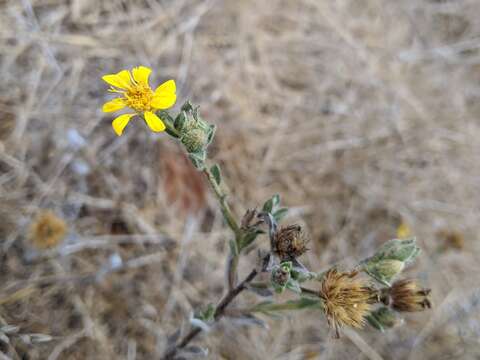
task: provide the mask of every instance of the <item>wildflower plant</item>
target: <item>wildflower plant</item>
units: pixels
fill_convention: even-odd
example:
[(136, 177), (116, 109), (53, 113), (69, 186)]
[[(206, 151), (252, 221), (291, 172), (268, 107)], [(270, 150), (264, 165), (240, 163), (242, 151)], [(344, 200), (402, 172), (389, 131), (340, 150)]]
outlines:
[[(142, 116), (150, 129), (155, 132), (165, 132), (182, 146), (197, 170), (203, 172), (217, 200), (225, 221), (232, 233), (229, 244), (225, 293), (216, 305), (210, 304), (196, 312), (190, 319), (190, 328), (183, 332), (179, 328), (168, 340), (163, 359), (174, 359), (207, 354), (206, 350), (190, 344), (199, 334), (215, 325), (221, 317), (238, 317), (256, 324), (261, 321), (256, 314), (275, 315), (282, 312), (310, 309), (324, 315), (335, 336), (340, 337), (342, 327), (363, 328), (367, 323), (382, 332), (403, 322), (400, 313), (421, 311), (431, 307), (430, 290), (422, 288), (416, 279), (397, 279), (405, 268), (421, 253), (414, 238), (393, 239), (384, 244), (371, 256), (361, 261), (352, 269), (340, 269), (333, 267), (319, 272), (308, 269), (298, 259), (308, 251), (308, 237), (299, 224), (281, 224), (289, 209), (281, 206), (280, 195), (274, 195), (261, 206), (248, 209), (241, 219), (236, 216), (229, 205), (220, 166), (210, 163), (207, 150), (215, 135), (215, 126), (204, 120), (200, 115), (197, 107), (186, 101), (176, 115), (165, 110), (174, 105), (176, 100), (176, 88), (174, 80), (169, 80), (153, 90), (148, 83), (151, 69), (141, 66), (104, 76), (103, 80), (111, 86), (109, 91), (121, 96), (104, 104), (103, 111), (112, 112), (130, 108), (133, 112), (120, 115), (113, 120), (112, 126), (117, 136), (121, 136), (130, 119), (136, 115)], [(247, 256), (254, 245), (266, 244), (268, 249), (259, 252), (257, 263), (242, 280), (238, 280), (238, 269), (241, 257)], [(249, 291), (267, 299), (242, 308), (232, 308), (231, 303), (244, 291)], [(284, 302), (279, 300), (277, 295), (287, 291), (293, 293), (296, 299)]]

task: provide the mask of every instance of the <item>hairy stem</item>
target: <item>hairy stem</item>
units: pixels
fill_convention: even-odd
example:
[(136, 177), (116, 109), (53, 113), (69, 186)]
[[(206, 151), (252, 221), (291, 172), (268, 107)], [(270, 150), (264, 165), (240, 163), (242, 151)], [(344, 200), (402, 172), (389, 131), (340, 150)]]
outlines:
[(238, 251), (242, 235), (242, 232), (226, 200), (226, 195), (215, 179), (214, 176), (210, 170), (210, 166), (208, 164), (203, 171), (207, 178), (220, 205), (225, 220), (235, 236), (235, 252), (230, 248), (229, 260), (227, 266), (227, 282), (229, 290), (232, 290), (236, 285), (238, 262), (239, 264), (239, 256)]
[(207, 178), (221, 207), (222, 213), (228, 225), (234, 233), (238, 242), (239, 237), (240, 239), (241, 232), (240, 228), (231, 209), (226, 201), (226, 195), (221, 188), (217, 183), (214, 176), (210, 170), (209, 166), (206, 166), (203, 171)]
[[(246, 288), (247, 284), (251, 282), (257, 275), (258, 273), (256, 269), (253, 269), (249, 274), (241, 283), (234, 288), (228, 291), (226, 295), (222, 298), (218, 304), (215, 309), (214, 316), (214, 322), (218, 321), (225, 313), (225, 311), (230, 303)], [(202, 328), (196, 327), (190, 330), (178, 343), (178, 344), (168, 349), (163, 358), (163, 360), (169, 360), (173, 359), (178, 350), (188, 345), (196, 336), (202, 332)]]

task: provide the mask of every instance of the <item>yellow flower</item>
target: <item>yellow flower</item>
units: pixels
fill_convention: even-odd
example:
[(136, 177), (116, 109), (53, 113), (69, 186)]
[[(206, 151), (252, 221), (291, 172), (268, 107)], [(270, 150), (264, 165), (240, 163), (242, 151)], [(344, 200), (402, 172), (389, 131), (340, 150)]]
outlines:
[(35, 247), (39, 249), (45, 249), (54, 247), (60, 244), (65, 237), (68, 231), (67, 225), (64, 220), (55, 215), (52, 211), (46, 210), (39, 213), (35, 219), (31, 224), (29, 230), (29, 237)]
[(136, 112), (123, 114), (113, 120), (112, 125), (114, 130), (119, 137), (122, 134), (124, 129), (132, 117), (136, 115), (142, 115), (150, 129), (155, 132), (160, 132), (165, 130), (165, 125), (161, 119), (155, 114), (155, 111), (168, 108), (174, 105), (176, 100), (176, 86), (174, 80), (169, 80), (160, 85), (153, 91), (150, 87), (148, 80), (152, 70), (143, 66), (132, 68), (132, 71), (123, 70), (115, 74), (104, 75), (102, 79), (111, 86), (109, 91), (120, 94), (121, 96), (105, 103), (103, 106), (103, 112), (113, 112), (128, 107)]
[(411, 236), (411, 230), (408, 224), (404, 222), (402, 222), (397, 228), (397, 238), (402, 239), (403, 239), (407, 238)]

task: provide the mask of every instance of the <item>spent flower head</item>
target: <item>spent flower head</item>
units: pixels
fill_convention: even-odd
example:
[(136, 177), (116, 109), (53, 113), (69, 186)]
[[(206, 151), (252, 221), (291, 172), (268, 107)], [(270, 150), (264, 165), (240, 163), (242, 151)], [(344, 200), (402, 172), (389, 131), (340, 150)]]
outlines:
[(293, 224), (285, 227), (281, 227), (273, 236), (272, 247), (273, 252), (283, 261), (292, 260), (302, 255), (308, 250), (307, 246), (308, 240), (300, 225)]
[(320, 290), (319, 291), (319, 297), (324, 301), (324, 310), (329, 326), (335, 329), (336, 336), (339, 337), (339, 329), (343, 326), (348, 326), (358, 328), (364, 327), (365, 321), (371, 310), (371, 303), (375, 302), (377, 292), (364, 280), (356, 278), (357, 272), (348, 272), (350, 273), (339, 272), (334, 268), (324, 274)]
[(176, 98), (176, 86), (174, 80), (169, 80), (160, 85), (153, 91), (149, 84), (149, 77), (152, 70), (143, 66), (132, 68), (131, 72), (127, 70), (123, 70), (115, 74), (105, 75), (101, 78), (111, 86), (109, 91), (120, 95), (121, 96), (109, 101), (103, 105), (103, 112), (114, 112), (128, 107), (135, 112), (123, 114), (113, 120), (112, 125), (117, 135), (120, 136), (132, 117), (136, 115), (142, 115), (150, 129), (155, 132), (159, 132), (164, 131), (166, 127), (164, 123), (155, 113), (156, 111), (169, 108), (175, 104)]
[(52, 211), (48, 210), (40, 212), (31, 224), (29, 230), (29, 238), (34, 246), (39, 249), (46, 249), (54, 247), (60, 244), (64, 239), (68, 229), (67, 225), (64, 220), (55, 215)]
[(416, 312), (431, 308), (432, 304), (429, 296), (431, 291), (430, 289), (422, 288), (417, 280), (409, 279), (403, 279), (395, 282), (389, 290), (386, 302), (390, 302), (393, 309), (402, 312)]

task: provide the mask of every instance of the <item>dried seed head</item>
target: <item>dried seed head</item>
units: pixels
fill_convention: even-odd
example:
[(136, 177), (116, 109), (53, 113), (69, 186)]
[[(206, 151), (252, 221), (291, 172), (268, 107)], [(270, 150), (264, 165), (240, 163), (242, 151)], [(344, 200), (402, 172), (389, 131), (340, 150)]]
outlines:
[(45, 249), (54, 247), (62, 242), (67, 232), (67, 225), (64, 220), (55, 215), (52, 211), (47, 210), (40, 212), (32, 223), (31, 223), (29, 231), (29, 237), (35, 247), (39, 249)]
[(365, 323), (365, 317), (371, 312), (371, 303), (375, 302), (377, 292), (369, 286), (368, 282), (360, 279), (356, 279), (357, 272), (345, 273), (338, 272), (336, 269), (331, 269), (324, 275), (319, 294), (320, 298), (324, 300), (324, 310), (329, 326), (334, 327), (337, 338), (339, 335), (339, 328), (346, 326), (361, 328)]
[(302, 255), (308, 250), (306, 246), (308, 241), (304, 233), (299, 225), (290, 225), (286, 227), (283, 227), (278, 231), (274, 234), (272, 245), (272, 249), (275, 254), (278, 255), (281, 261), (285, 261), (292, 260)]
[(421, 288), (417, 280), (407, 279), (396, 281), (389, 290), (389, 295), (393, 309), (403, 312), (416, 312), (431, 308), (432, 304), (429, 295), (432, 290)]

